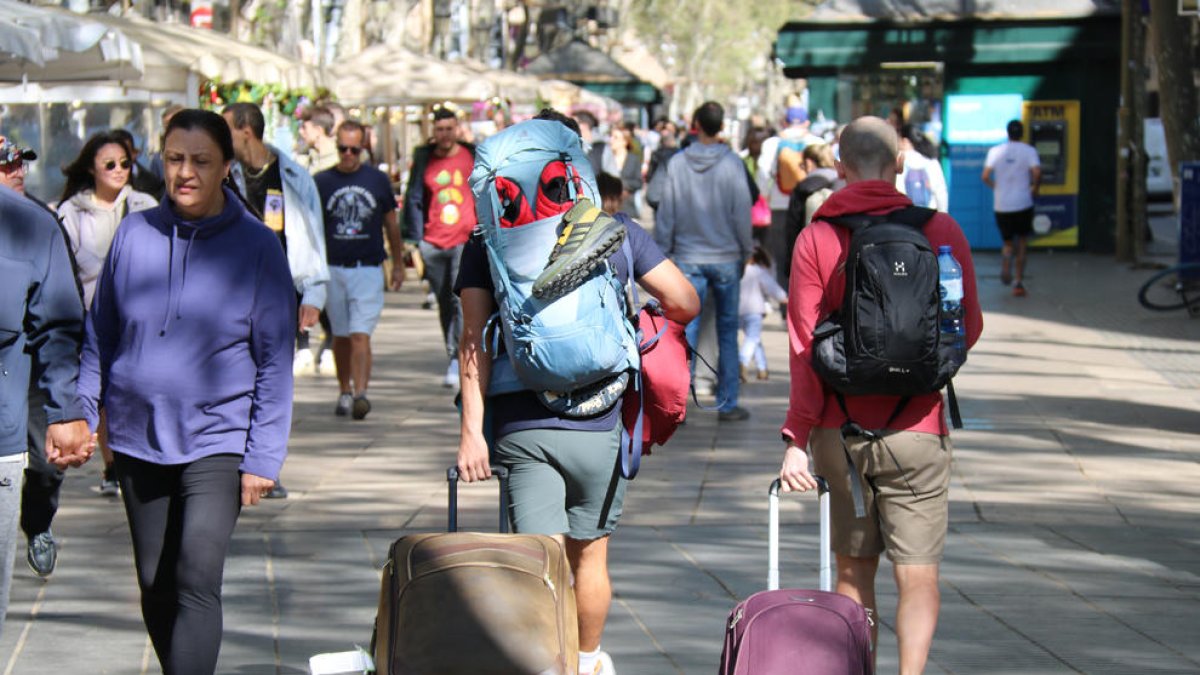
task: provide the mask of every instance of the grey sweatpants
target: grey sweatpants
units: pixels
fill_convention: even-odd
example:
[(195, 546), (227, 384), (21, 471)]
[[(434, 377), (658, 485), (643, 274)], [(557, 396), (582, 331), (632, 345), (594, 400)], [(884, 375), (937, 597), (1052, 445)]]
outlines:
[(3, 631), (4, 620), (7, 610), (13, 566), (18, 536), (18, 520), (20, 508), (22, 480), (26, 456), (24, 452), (0, 457), (0, 635)]

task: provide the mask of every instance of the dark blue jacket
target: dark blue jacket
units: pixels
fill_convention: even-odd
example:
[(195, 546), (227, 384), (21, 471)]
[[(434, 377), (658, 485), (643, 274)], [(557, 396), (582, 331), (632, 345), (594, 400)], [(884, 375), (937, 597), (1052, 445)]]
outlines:
[(56, 221), (45, 209), (6, 187), (0, 187), (0, 456), (24, 453), (27, 446), (28, 393), (31, 371), (36, 377), (36, 385), (45, 392), (48, 424), (84, 418), (75, 394), (83, 326), (83, 309), (65, 240)]

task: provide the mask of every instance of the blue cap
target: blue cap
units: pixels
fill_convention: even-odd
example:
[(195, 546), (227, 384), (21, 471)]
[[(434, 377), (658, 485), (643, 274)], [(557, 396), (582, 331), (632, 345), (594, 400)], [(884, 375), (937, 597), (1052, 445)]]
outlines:
[(809, 121), (809, 118), (807, 109), (799, 106), (789, 107), (786, 112), (786, 120), (789, 125), (794, 124), (801, 124)]

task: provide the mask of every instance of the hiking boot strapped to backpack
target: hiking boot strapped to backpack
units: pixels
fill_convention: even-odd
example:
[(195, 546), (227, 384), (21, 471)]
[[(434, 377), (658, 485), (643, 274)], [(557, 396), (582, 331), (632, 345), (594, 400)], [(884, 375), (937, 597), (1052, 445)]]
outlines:
[[(494, 360), (488, 396), (524, 390), (540, 392), (543, 403), (563, 414), (597, 415), (597, 407), (617, 402), (624, 387), (591, 387), (638, 368), (638, 347), (626, 305), (624, 289), (606, 260), (621, 244), (625, 226), (608, 217), (598, 218), (580, 200), (600, 201), (592, 172), (578, 135), (557, 121), (531, 120), (513, 126), (489, 138), (478, 147), (470, 183), (476, 199), (479, 227), (489, 260), (498, 308), (484, 333), (484, 350), (499, 353), (502, 339), (506, 357)], [(574, 207), (583, 212), (565, 225), (563, 214)], [(534, 295), (535, 282), (549, 271), (539, 290), (547, 290), (543, 298)], [(588, 396), (571, 396), (581, 390), (590, 392)], [(590, 395), (599, 393), (603, 400), (594, 401)], [(558, 273), (568, 281), (557, 281)]]

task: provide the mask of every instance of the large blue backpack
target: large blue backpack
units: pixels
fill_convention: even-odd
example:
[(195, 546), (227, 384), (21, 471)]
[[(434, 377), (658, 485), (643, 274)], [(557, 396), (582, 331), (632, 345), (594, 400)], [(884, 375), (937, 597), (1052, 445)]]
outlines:
[[(553, 393), (561, 407), (572, 408), (571, 392), (583, 391), (638, 368), (639, 356), (635, 330), (628, 314), (625, 289), (607, 262), (599, 266), (577, 287), (555, 300), (541, 300), (532, 294), (533, 283), (544, 270), (559, 233), (561, 214), (536, 219), (543, 195), (539, 192), (543, 175), (553, 163), (563, 163), (572, 200), (585, 197), (600, 203), (594, 177), (579, 136), (558, 121), (529, 120), (503, 130), (478, 145), (470, 183), (475, 199), (479, 227), (489, 260), (498, 310), (484, 332), (484, 349), (496, 353), (487, 394), (493, 395), (525, 390)], [(575, 410), (580, 417), (603, 411)], [(502, 338), (504, 355), (498, 355)]]

